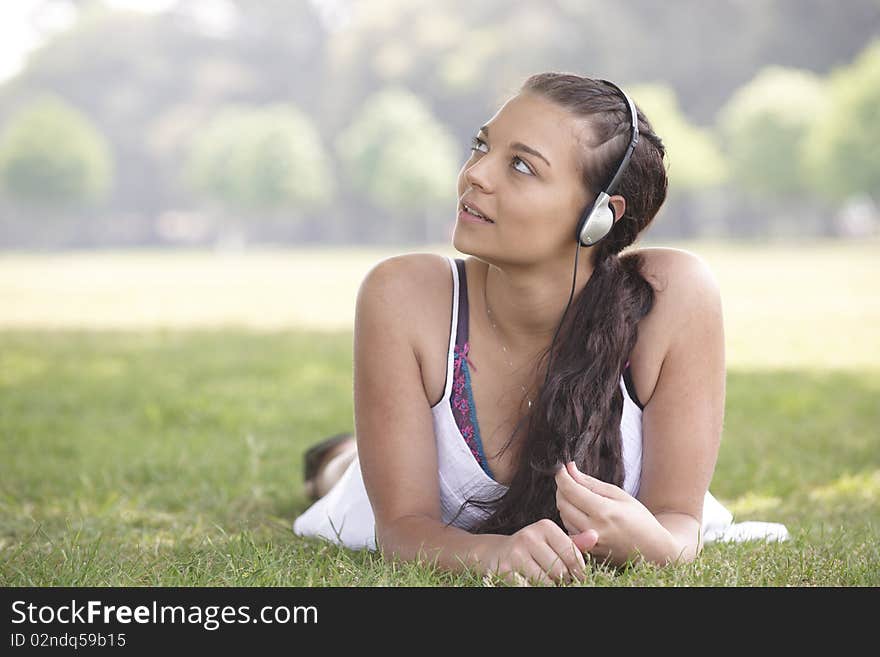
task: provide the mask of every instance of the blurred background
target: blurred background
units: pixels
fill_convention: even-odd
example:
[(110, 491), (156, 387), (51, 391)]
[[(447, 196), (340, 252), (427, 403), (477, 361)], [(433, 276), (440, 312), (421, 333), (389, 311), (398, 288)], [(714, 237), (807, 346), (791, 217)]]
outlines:
[(456, 204), (455, 179), (476, 129), (535, 71), (558, 70), (611, 79), (626, 88), (668, 144), (671, 196), (647, 235), (653, 239), (866, 237), (878, 234), (880, 189), (880, 8), (879, 0), (729, 0), (721, 2), (638, 0), (486, 0), (14, 0), (0, 4), (0, 248), (22, 250), (181, 246), (238, 249), (253, 245), (445, 243), (451, 236)]
[(671, 186), (667, 202), (637, 245), (685, 248), (705, 259), (719, 282), (724, 308), (727, 378), (724, 435), (711, 491), (739, 518), (784, 522), (798, 538), (791, 546), (755, 551), (716, 548), (704, 570), (684, 583), (880, 585), (880, 404), (880, 265), (880, 0), (193, 0), (5, 0), (0, 3), (0, 583), (75, 585), (400, 583), (399, 576), (378, 566), (325, 567), (290, 534), (290, 522), (307, 504), (301, 488), (301, 453), (320, 438), (353, 428), (352, 345), (356, 294), (366, 272), (384, 257), (413, 250), (453, 255), (457, 175), (475, 133), (533, 72), (555, 70), (609, 79), (627, 89), (666, 142)]

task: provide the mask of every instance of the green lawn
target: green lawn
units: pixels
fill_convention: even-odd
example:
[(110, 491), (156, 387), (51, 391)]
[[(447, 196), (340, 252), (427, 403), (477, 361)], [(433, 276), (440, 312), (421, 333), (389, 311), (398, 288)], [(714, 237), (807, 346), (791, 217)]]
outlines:
[[(251, 295), (226, 299), (213, 328), (181, 315), (176, 304), (136, 326), (108, 330), (107, 318), (126, 316), (124, 303), (106, 301), (94, 324), (70, 318), (70, 305), (52, 322), (50, 309), (34, 303), (29, 316), (4, 304), (15, 293), (27, 297), (26, 271), (45, 270), (53, 256), (0, 256), (0, 441), (0, 585), (483, 585), (479, 577), (448, 574), (413, 565), (389, 564), (373, 553), (358, 553), (292, 535), (291, 522), (306, 505), (302, 491), (301, 452), (315, 440), (353, 426), (351, 391), (351, 331), (311, 329), (288, 315), (275, 327), (248, 322), (261, 308)], [(878, 245), (809, 245), (802, 248), (682, 245), (704, 256), (719, 276), (725, 300), (729, 367), (724, 437), (711, 491), (741, 519), (785, 522), (793, 539), (783, 544), (709, 545), (696, 563), (659, 569), (644, 564), (619, 573), (595, 568), (590, 583), (601, 585), (879, 585), (880, 579), (880, 360), (875, 329), (880, 312), (875, 285)], [(212, 264), (208, 254), (115, 254), (122, 272), (116, 286), (132, 285), (124, 272), (139, 268), (181, 272), (173, 295), (199, 307)], [(101, 270), (109, 254), (64, 256), (68, 277), (32, 284), (33, 297), (62, 298), (65, 286), (87, 298), (86, 269)], [(343, 308), (360, 272), (383, 253), (354, 251), (336, 256), (348, 266), (322, 270), (344, 301), (328, 300)], [(307, 252), (274, 254), (294, 282), (315, 263)], [(271, 274), (271, 266), (236, 256), (250, 282)], [(134, 304), (150, 299), (146, 288), (133, 287)], [(99, 275), (101, 290), (112, 290), (112, 282)]]

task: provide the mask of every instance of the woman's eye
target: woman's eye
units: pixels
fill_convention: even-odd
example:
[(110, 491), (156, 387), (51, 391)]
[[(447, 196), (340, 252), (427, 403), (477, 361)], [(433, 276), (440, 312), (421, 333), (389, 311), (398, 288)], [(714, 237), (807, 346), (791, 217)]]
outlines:
[(481, 139), (477, 137), (473, 137), (472, 139), (471, 146), (470, 150), (478, 150), (478, 147), (485, 144)]
[[(515, 169), (519, 172), (528, 175), (534, 175), (524, 160), (523, 160), (517, 156), (513, 156), (512, 162), (517, 162), (523, 165), (523, 169)], [(486, 145), (484, 141), (478, 137), (472, 137), (470, 150), (482, 152), (487, 152), (480, 149), (480, 147)]]
[(532, 173), (528, 166), (524, 163), (526, 162), (520, 158), (516, 156), (512, 159), (521, 163), (522, 163), (525, 170), (525, 171), (520, 170), (522, 169), (517, 169), (517, 170), (532, 176)]

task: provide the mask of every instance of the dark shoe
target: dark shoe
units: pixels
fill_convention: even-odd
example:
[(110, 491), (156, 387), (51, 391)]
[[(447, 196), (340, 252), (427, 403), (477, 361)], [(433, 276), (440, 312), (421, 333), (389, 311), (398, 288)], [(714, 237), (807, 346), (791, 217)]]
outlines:
[(327, 455), (337, 446), (349, 440), (354, 440), (354, 434), (350, 432), (343, 432), (325, 439), (309, 448), (304, 455), (304, 478), (308, 489), (308, 484), (313, 480), (326, 460)]

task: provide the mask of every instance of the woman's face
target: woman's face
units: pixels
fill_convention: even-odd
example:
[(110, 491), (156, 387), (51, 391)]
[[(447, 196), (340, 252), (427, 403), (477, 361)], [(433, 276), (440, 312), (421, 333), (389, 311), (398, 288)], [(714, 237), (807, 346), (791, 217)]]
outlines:
[[(476, 136), (475, 148), (459, 172), (457, 220), (453, 234), (453, 244), (456, 249), (493, 263), (498, 262), (528, 264), (569, 255), (574, 244), (576, 223), (589, 199), (580, 176), (575, 156), (587, 128), (586, 123), (548, 100), (526, 93), (511, 97)], [(494, 223), (474, 223), (461, 216), (462, 202), (477, 206)], [(537, 153), (528, 152), (520, 144)]]

